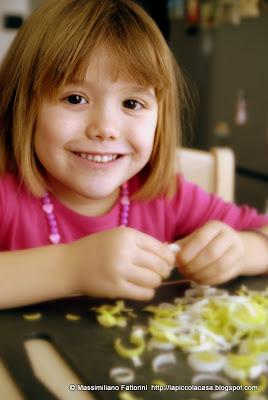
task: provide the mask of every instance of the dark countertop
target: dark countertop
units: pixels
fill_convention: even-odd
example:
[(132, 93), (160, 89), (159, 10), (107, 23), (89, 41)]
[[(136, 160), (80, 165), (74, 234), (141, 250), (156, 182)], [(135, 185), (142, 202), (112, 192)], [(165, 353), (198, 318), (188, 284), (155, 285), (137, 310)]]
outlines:
[[(33, 375), (23, 344), (26, 339), (33, 338), (43, 338), (50, 341), (78, 375), (85, 385), (116, 385), (109, 376), (109, 372), (112, 367), (119, 366), (133, 367), (131, 362), (118, 356), (113, 347), (115, 338), (120, 337), (127, 340), (131, 325), (143, 324), (148, 318), (148, 314), (140, 312), (147, 303), (125, 302), (138, 313), (138, 318), (125, 329), (119, 328), (106, 329), (100, 326), (96, 320), (96, 314), (90, 308), (104, 303), (115, 303), (104, 299), (100, 300), (84, 297), (75, 297), (75, 298), (53, 301), (26, 307), (1, 311), (0, 347), (1, 359), (19, 386), (26, 399), (50, 400), (55, 399), (36, 379)], [(175, 385), (191, 385), (193, 372), (187, 364), (185, 354), (175, 349), (177, 364), (167, 369), (160, 375), (153, 373), (151, 366), (151, 360), (158, 353), (154, 349), (143, 356), (144, 365), (135, 369), (135, 385), (150, 385), (154, 379), (162, 379), (168, 383)], [(136, 396), (145, 400), (206, 399), (211, 398), (209, 392), (155, 392), (150, 390), (145, 392), (137, 392)], [(241, 278), (222, 286), (232, 292), (243, 284), (252, 289), (262, 290), (268, 285), (268, 276), (266, 277)], [(160, 288), (155, 298), (151, 303), (157, 304), (163, 301), (172, 301), (174, 297), (182, 296), (187, 285), (168, 285)], [(93, 393), (95, 399), (118, 399), (118, 393), (107, 391), (97, 391)], [(31, 314), (38, 312), (42, 314), (41, 320), (28, 321), (23, 318), (23, 314)], [(240, 391), (234, 394), (230, 392), (223, 399), (244, 399), (246, 394)], [(81, 317), (79, 321), (71, 321), (64, 318), (67, 313), (77, 314)], [(232, 383), (237, 385), (237, 381)]]

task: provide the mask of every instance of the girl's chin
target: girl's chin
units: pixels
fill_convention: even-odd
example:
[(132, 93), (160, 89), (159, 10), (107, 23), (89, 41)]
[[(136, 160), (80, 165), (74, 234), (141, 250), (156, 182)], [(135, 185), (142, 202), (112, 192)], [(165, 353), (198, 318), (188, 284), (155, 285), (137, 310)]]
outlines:
[(117, 198), (119, 192), (119, 188), (112, 188), (109, 190), (107, 189), (105, 190), (101, 189), (90, 189), (79, 193), (82, 195), (82, 196), (90, 200), (103, 200), (111, 198)]

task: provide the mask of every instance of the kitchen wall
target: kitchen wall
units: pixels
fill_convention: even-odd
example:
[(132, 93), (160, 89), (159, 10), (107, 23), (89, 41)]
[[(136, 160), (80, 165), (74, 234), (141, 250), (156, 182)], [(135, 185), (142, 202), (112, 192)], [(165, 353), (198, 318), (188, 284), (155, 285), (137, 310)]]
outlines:
[(224, 24), (217, 27), (199, 31), (194, 35), (187, 34), (184, 20), (177, 20), (172, 22), (170, 44), (177, 60), (183, 67), (198, 89), (199, 99), (197, 106), (197, 124), (191, 144), (196, 148), (207, 149), (213, 146), (231, 146), (235, 152), (237, 168), (236, 183), (236, 200), (240, 203), (249, 203), (268, 214), (268, 64), (267, 40), (268, 36), (268, 13), (264, 13), (259, 18), (245, 20), (239, 25)]
[(31, 4), (29, 0), (1, 0), (0, 3), (0, 63), (4, 54), (17, 33), (17, 28), (21, 20), (26, 17), (29, 13), (31, 9)]
[[(14, 38), (16, 34), (18, 29), (19, 19), (21, 18), (23, 19), (29, 15), (32, 10), (41, 4), (44, 0), (0, 0), (0, 62), (9, 46)], [(6, 16), (13, 17), (11, 19)]]
[(33, 9), (40, 5), (43, 1), (44, 0), (31, 0), (31, 5)]

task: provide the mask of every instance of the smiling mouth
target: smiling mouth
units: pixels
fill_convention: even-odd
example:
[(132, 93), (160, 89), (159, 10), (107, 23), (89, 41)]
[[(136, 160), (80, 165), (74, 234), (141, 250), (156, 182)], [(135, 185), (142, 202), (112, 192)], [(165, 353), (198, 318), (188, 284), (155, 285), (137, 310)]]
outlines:
[(114, 161), (123, 155), (119, 154), (92, 154), (80, 152), (74, 152), (74, 154), (83, 159), (96, 162), (99, 163), (106, 163)]

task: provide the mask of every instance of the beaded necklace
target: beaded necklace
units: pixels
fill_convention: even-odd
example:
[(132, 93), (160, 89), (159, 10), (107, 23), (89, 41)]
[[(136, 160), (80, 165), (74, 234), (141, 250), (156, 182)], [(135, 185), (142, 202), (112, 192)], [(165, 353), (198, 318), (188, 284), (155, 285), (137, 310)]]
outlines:
[[(49, 228), (49, 236), (48, 238), (50, 243), (55, 244), (60, 243), (61, 239), (61, 235), (59, 231), (57, 221), (54, 212), (54, 207), (51, 200), (50, 196), (47, 191), (41, 199), (41, 206), (44, 213), (45, 213)], [(119, 201), (120, 205), (120, 215), (119, 226), (127, 226), (128, 224), (129, 211), (130, 203), (129, 196), (128, 183), (126, 182), (121, 186), (120, 191), (120, 197)]]

